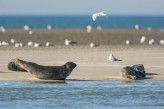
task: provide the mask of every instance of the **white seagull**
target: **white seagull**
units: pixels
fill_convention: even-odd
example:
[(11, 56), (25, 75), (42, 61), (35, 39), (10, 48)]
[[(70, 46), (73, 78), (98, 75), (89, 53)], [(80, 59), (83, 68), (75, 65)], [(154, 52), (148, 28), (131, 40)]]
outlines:
[(115, 58), (115, 56), (111, 53), (108, 58), (109, 61), (122, 61), (122, 60)]
[(94, 22), (96, 19), (96, 17), (100, 16), (104, 16), (108, 15), (102, 12), (98, 13), (96, 13), (92, 15), (92, 18)]

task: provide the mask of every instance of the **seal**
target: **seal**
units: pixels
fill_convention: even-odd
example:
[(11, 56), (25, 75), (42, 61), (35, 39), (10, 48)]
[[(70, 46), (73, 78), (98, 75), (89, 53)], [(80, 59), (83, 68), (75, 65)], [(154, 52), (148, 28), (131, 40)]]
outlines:
[(144, 79), (142, 78), (146, 77), (146, 75), (144, 67), (142, 64), (138, 64), (134, 65), (132, 67), (128, 66), (127, 66), (123, 68), (122, 67), (121, 73), (121, 77), (125, 78), (126, 79), (130, 79), (134, 80), (139, 79)]
[(33, 75), (39, 79), (52, 80), (65, 80), (77, 65), (76, 64), (72, 62), (68, 62), (61, 66), (45, 66), (41, 65), (31, 62), (26, 61), (16, 58), (17, 59), (13, 59), (9, 62), (8, 66), (9, 70), (16, 71), (25, 71), (29, 72)]

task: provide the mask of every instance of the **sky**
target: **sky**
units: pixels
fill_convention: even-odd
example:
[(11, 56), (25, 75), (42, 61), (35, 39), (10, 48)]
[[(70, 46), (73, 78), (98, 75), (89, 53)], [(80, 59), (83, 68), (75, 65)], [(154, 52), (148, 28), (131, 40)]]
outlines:
[(0, 0), (0, 15), (88, 15), (93, 13), (102, 12), (113, 15), (164, 15), (164, 0)]

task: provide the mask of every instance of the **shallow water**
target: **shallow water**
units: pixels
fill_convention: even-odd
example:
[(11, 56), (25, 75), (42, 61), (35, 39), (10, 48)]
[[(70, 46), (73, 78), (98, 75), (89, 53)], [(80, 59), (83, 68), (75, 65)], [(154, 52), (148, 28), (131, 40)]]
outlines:
[(133, 82), (109, 81), (67, 81), (64, 83), (42, 83), (20, 82), (0, 82), (0, 108), (5, 109), (19, 109), (17, 108), (26, 109), (46, 109), (44, 108), (51, 109), (88, 109), (128, 109), (132, 108), (134, 109), (138, 109), (142, 108), (147, 109), (153, 108), (158, 109), (164, 109), (164, 81), (139, 81)]

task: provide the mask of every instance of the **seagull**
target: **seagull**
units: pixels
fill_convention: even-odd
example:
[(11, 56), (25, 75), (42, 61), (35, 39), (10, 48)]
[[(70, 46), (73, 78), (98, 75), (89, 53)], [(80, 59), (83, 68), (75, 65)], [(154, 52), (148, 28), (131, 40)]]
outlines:
[(48, 30), (51, 30), (52, 28), (51, 24), (50, 26), (49, 24), (47, 27)]
[(140, 28), (138, 24), (136, 24), (135, 27), (136, 30), (139, 30)]
[(140, 40), (140, 43), (144, 43), (146, 39), (145, 35), (144, 37), (143, 35)]
[(164, 45), (164, 40), (160, 40), (160, 44), (163, 45)]
[(126, 45), (130, 45), (130, 40), (126, 40)]
[(32, 35), (33, 33), (33, 31), (31, 29), (29, 32), (29, 35)]
[(94, 47), (98, 47), (99, 45), (92, 42), (91, 44), (90, 42), (90, 47), (93, 48)]
[(115, 58), (113, 54), (110, 54), (108, 58), (109, 61), (123, 61), (121, 60), (120, 60), (116, 58)]
[(153, 45), (155, 42), (156, 41), (152, 38), (153, 39), (149, 40), (149, 45)]
[(10, 42), (11, 40), (11, 43), (15, 43), (15, 39), (11, 38)]
[(90, 33), (92, 29), (92, 26), (91, 25), (87, 25), (87, 32)]
[(28, 46), (32, 46), (33, 44), (32, 40), (31, 42), (30, 40), (27, 44)]
[(28, 25), (24, 25), (24, 30), (29, 31), (29, 29), (30, 29)]
[(46, 42), (46, 47), (53, 46), (53, 44), (49, 42)]
[(96, 13), (92, 15), (92, 18), (94, 22), (96, 19), (96, 17), (100, 16), (104, 16), (108, 15), (102, 12), (98, 13)]

